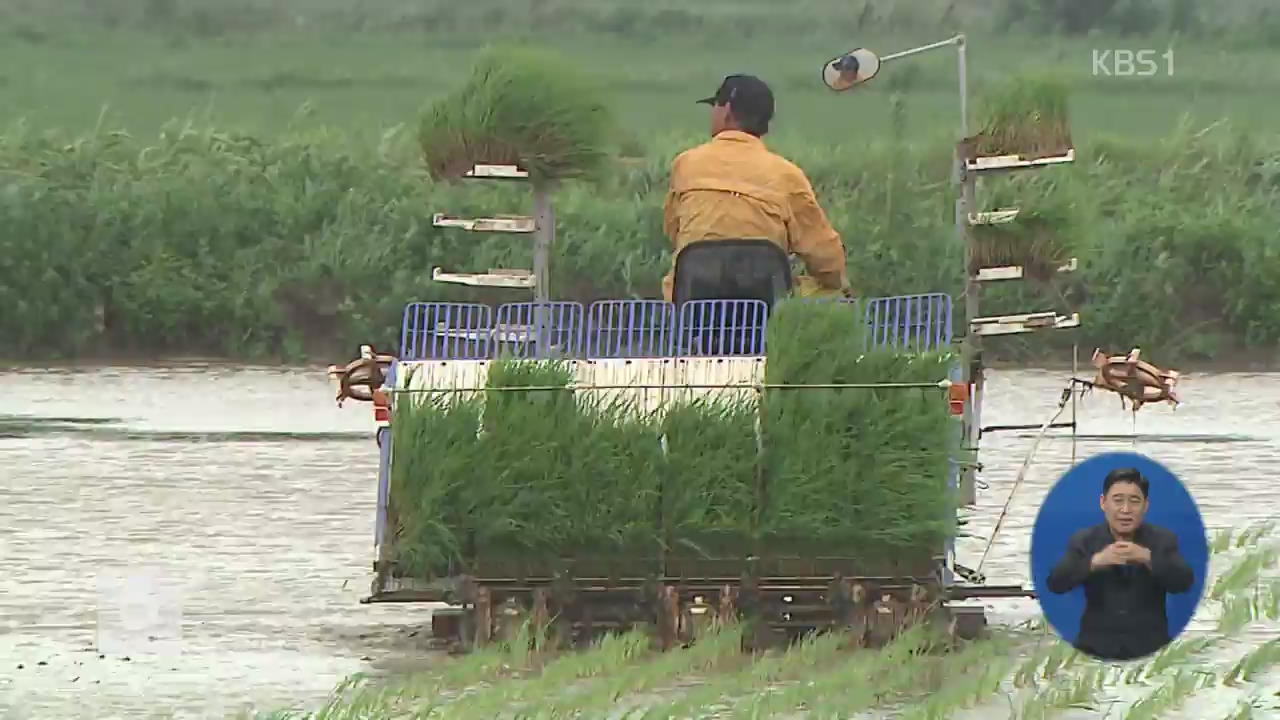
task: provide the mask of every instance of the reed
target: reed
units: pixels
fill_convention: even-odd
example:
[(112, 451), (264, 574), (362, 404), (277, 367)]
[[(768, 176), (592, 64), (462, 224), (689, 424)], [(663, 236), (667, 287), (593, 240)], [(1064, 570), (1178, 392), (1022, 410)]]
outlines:
[[(107, 127), (82, 135), (15, 126), (0, 134), (0, 223), (8, 229), (0, 280), (0, 333), (6, 338), (5, 355), (20, 358), (179, 353), (243, 358), (342, 359), (361, 341), (394, 350), (406, 301), (499, 301), (490, 292), (422, 281), (433, 268), (529, 267), (528, 244), (432, 227), (433, 211), (472, 215), (518, 210), (528, 199), (528, 188), (496, 184), (426, 184), (412, 131), (392, 128), (375, 147), (353, 149), (346, 134), (296, 131), (273, 139), (230, 133), (216, 126), (175, 123), (148, 137)], [(1093, 342), (1104, 346), (1139, 345), (1173, 363), (1220, 356), (1232, 348), (1273, 349), (1280, 338), (1270, 227), (1280, 212), (1275, 186), (1278, 151), (1265, 136), (1249, 140), (1232, 127), (1186, 127), (1167, 137), (1122, 143), (1099, 139), (1088, 146), (1092, 161), (1053, 173), (1051, 180), (1011, 185), (1003, 200), (1033, 212), (1063, 207), (1072, 217), (1054, 228), (1088, 228), (1059, 237), (1080, 257), (1081, 268), (1050, 288), (1010, 282), (988, 288), (992, 307), (1065, 307), (1081, 311)], [(850, 280), (862, 297), (920, 292), (961, 293), (964, 257), (953, 233), (947, 146), (920, 142), (900, 149), (872, 141), (838, 148), (774, 143), (807, 171), (830, 219), (848, 240)], [(656, 297), (667, 262), (659, 212), (669, 159), (697, 137), (677, 137), (646, 144), (644, 166), (621, 170), (602, 186), (567, 183), (556, 193), (557, 241), (551, 262), (558, 299)], [(1070, 349), (1070, 334), (1040, 333), (1027, 344), (995, 343), (988, 350), (1006, 358)], [(894, 172), (891, 208), (882, 181)], [(1123, 294), (1097, 291), (1122, 286)]]

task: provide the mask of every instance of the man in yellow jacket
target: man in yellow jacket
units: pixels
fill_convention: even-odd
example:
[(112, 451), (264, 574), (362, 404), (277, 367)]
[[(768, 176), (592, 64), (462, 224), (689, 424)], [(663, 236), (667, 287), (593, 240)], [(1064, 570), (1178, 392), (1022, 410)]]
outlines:
[[(817, 202), (811, 183), (799, 167), (767, 149), (761, 139), (767, 132), (774, 112), (774, 98), (767, 84), (751, 75), (728, 75), (714, 96), (697, 102), (711, 105), (711, 141), (677, 155), (671, 168), (669, 189), (664, 206), (664, 230), (672, 242), (675, 255), (692, 241), (723, 239), (768, 239), (803, 261), (810, 277), (801, 279), (800, 293), (836, 294), (847, 291), (846, 260), (843, 244)], [(663, 281), (664, 298), (671, 302), (675, 264)]]

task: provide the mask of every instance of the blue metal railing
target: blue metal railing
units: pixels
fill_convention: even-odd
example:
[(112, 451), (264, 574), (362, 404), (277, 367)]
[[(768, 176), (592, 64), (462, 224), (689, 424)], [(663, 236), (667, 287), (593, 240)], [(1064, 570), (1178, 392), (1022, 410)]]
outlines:
[(430, 303), (411, 303), (404, 309), (400, 356), (405, 359), (485, 359), (491, 356), (492, 312), (488, 306), (469, 303), (434, 302)]
[(595, 302), (590, 307), (585, 342), (585, 353), (590, 358), (625, 358), (668, 357), (672, 355), (675, 328), (675, 305), (666, 302), (651, 300), (612, 300)]
[(928, 352), (950, 344), (952, 339), (952, 298), (944, 294), (920, 294), (869, 299), (866, 304), (865, 315), (868, 332), (868, 350), (884, 347), (915, 352)]
[[(581, 303), (556, 301), (539, 304), (531, 302), (500, 304), (496, 314), (497, 318), (492, 337), (496, 355), (526, 359), (530, 358), (560, 356), (574, 357), (580, 355), (585, 313)], [(541, 313), (542, 338), (535, 330), (539, 323)]]
[[(498, 306), (496, 311), (480, 304), (439, 302), (413, 303), (405, 308), (400, 355), (401, 360), (450, 360), (489, 359), (502, 355), (523, 358), (548, 357), (573, 357), (601, 359), (659, 357), (694, 357), (765, 354), (768, 312), (766, 304), (757, 300), (703, 300), (686, 302), (678, 310), (673, 304), (654, 300), (606, 300), (585, 307), (577, 302), (511, 303)], [(952, 343), (952, 299), (944, 294), (926, 294), (864, 299), (868, 350), (885, 347), (912, 352), (939, 350)], [(541, 314), (544, 330), (541, 346), (533, 330)]]
[(678, 356), (687, 357), (764, 355), (768, 306), (761, 300), (696, 300), (686, 302), (681, 306), (676, 331)]

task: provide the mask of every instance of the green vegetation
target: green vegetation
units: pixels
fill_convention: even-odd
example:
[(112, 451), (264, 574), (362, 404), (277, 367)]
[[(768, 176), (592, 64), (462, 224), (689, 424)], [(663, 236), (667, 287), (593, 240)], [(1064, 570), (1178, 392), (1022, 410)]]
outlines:
[(457, 91), (435, 101), (422, 122), (419, 138), (427, 167), (436, 179), (457, 179), (478, 164), (515, 164), (528, 171), (533, 179), (563, 179), (579, 177), (598, 169), (607, 158), (613, 128), (611, 113), (592, 81), (560, 58), (537, 51), (492, 50), (476, 65), (468, 82)]
[[(121, 352), (270, 357), (347, 353), (354, 342), (395, 343), (405, 302), (416, 300), (509, 300), (513, 296), (434, 284), (428, 279), (432, 265), (464, 271), (496, 267), (529, 267), (527, 243), (431, 228), (432, 211), (480, 215), (529, 203), (524, 188), (433, 185), (412, 160), (412, 137), (392, 132), (377, 152), (354, 152), (322, 135), (299, 135), (270, 142), (213, 129), (174, 125), (153, 141), (106, 130), (81, 138), (16, 129), (0, 138), (0, 294), (0, 330), (8, 357), (77, 356)], [(1140, 148), (1118, 141), (1097, 141), (1082, 149), (1080, 163), (1037, 178), (1074, 217), (1071, 250), (1083, 267), (1046, 288), (1010, 284), (991, 288), (985, 307), (994, 312), (1049, 308), (1081, 311), (1083, 344), (1143, 348), (1167, 361), (1220, 357), (1234, 348), (1274, 348), (1280, 340), (1278, 242), (1272, 227), (1280, 211), (1280, 149), (1247, 135), (1220, 129), (1202, 134), (1189, 128)], [(960, 290), (962, 253), (953, 233), (946, 144), (912, 146), (904, 155), (887, 144), (841, 149), (782, 147), (809, 172), (833, 222), (846, 239), (852, 285), (863, 296)], [(657, 297), (669, 247), (659, 228), (665, 167), (684, 142), (664, 145), (643, 165), (619, 165), (604, 188), (567, 186), (556, 195), (559, 231), (551, 269), (554, 295), (586, 301), (606, 297)], [(997, 358), (1041, 354), (1070, 342), (1070, 333), (991, 343)], [(1017, 193), (1029, 212), (1038, 193)]]
[(1070, 116), (1067, 102), (1068, 90), (1064, 83), (1052, 77), (1018, 76), (1009, 80), (992, 92), (983, 105), (982, 131), (969, 141), (972, 145), (967, 156), (994, 156), (1015, 154), (1031, 158), (1064, 154), (1071, 146)]
[[(472, 215), (522, 211), (527, 189), (474, 184), (462, 189), (431, 181), (418, 135), (431, 103), (466, 85), (481, 45), (546, 44), (540, 32), (553, 27), (574, 39), (556, 45), (568, 63), (601, 78), (600, 99), (622, 128), (611, 152), (627, 160), (600, 164), (601, 185), (566, 183), (558, 190), (552, 293), (560, 298), (656, 297), (670, 251), (659, 222), (669, 159), (705, 137), (705, 112), (692, 104), (732, 71), (756, 71), (773, 85), (780, 105), (769, 144), (804, 167), (848, 248), (851, 281), (863, 296), (960, 290), (963, 256), (955, 239), (949, 178), (956, 112), (954, 64), (945, 52), (890, 66), (864, 91), (834, 96), (816, 81), (818, 64), (853, 44), (888, 52), (939, 39), (958, 27), (970, 32), (970, 82), (976, 104), (1021, 67), (1050, 67), (1070, 91), (1071, 133), (1080, 159), (1002, 195), (1025, 212), (1013, 230), (1040, 238), (1034, 216), (1053, 213), (1053, 237), (1032, 254), (1050, 268), (1062, 256), (1079, 257), (1081, 271), (1045, 283), (992, 286), (983, 311), (1079, 310), (1082, 330), (989, 342), (989, 359), (1024, 360), (1062, 352), (1072, 344), (1143, 348), (1168, 364), (1266, 354), (1280, 344), (1276, 235), (1280, 145), (1271, 125), (1280, 84), (1265, 35), (1280, 19), (1266, 2), (1239, 2), (1205, 13), (1180, 0), (1073, 3), (1010, 0), (992, 7), (940, 2), (729, 2), (636, 4), (573, 0), (434, 2), (300, 0), (199, 3), (182, 0), (105, 0), (86, 4), (0, 0), (0, 69), (0, 85), (0, 331), (6, 360), (195, 354), (240, 358), (335, 361), (363, 340), (393, 347), (404, 303), (413, 300), (510, 300), (514, 295), (431, 283), (432, 266), (463, 272), (530, 265), (528, 243), (432, 228), (432, 212)], [(1138, 78), (1094, 76), (1091, 50), (1109, 47), (1175, 48), (1176, 72)], [(1100, 26), (1152, 33), (1138, 37), (1073, 36)], [(709, 36), (754, 42), (747, 66), (736, 43), (707, 44)], [(1156, 19), (1134, 26), (1140, 4)]]
[(1067, 262), (1086, 239), (1080, 225), (1082, 218), (1071, 194), (1062, 192), (1062, 186), (1051, 173), (1036, 174), (1017, 174), (987, 182), (983, 208), (995, 209), (1019, 209), (1017, 216), (1012, 221), (978, 225), (972, 228), (975, 250), (970, 264), (974, 271), (980, 268), (1022, 265), (1030, 279), (1048, 283), (1060, 266)]
[[(573, 372), (563, 363), (501, 360), (489, 370), (483, 402), (406, 391), (397, 397), (392, 485), (391, 514), (397, 526), (395, 548), (401, 573), (437, 577), (462, 564), (516, 556), (536, 562), (567, 556), (591, 559), (625, 557), (632, 563), (655, 562), (664, 539), (676, 554), (733, 557), (807, 555), (816, 542), (827, 556), (870, 562), (891, 552), (904, 561), (926, 562), (952, 532), (947, 473), (953, 426), (937, 387), (833, 390), (770, 390), (764, 398), (763, 458), (757, 457), (754, 405), (715, 399), (677, 405), (666, 418), (648, 417), (620, 400), (604, 401), (586, 391), (501, 391), (501, 387), (565, 387)], [(861, 308), (844, 304), (794, 301), (779, 306), (771, 323), (766, 381), (775, 384), (868, 383), (936, 383), (947, 375), (949, 356), (943, 353), (916, 355), (881, 349), (862, 356)], [(693, 457), (690, 422), (695, 420), (699, 458)], [(717, 449), (708, 438), (727, 441)]]
[[(770, 390), (765, 393), (763, 425), (767, 485), (761, 522), (764, 544), (776, 552), (784, 548), (803, 555), (814, 548), (857, 548), (860, 557), (907, 556), (914, 551), (936, 547), (954, 532), (947, 482), (954, 426), (941, 393), (935, 389), (884, 388), (872, 390)], [(767, 384), (811, 385), (816, 384), (935, 383), (947, 377), (954, 358), (949, 352), (918, 354), (879, 350), (865, 354), (861, 305), (795, 302), (779, 304), (770, 319), (765, 375)]]
[[(1280, 640), (1258, 643), (1246, 637), (1245, 630), (1266, 633), (1280, 617), (1275, 612), (1252, 615), (1232, 629), (1191, 630), (1151, 657), (1124, 664), (1100, 663), (1084, 657), (1040, 625), (993, 630), (991, 636), (943, 653), (931, 652), (939, 639), (921, 625), (879, 650), (848, 651), (840, 633), (805, 638), (791, 648), (747, 656), (739, 652), (741, 626), (716, 626), (690, 647), (659, 654), (641, 631), (601, 638), (589, 650), (560, 654), (530, 649), (526, 634), (411, 676), (357, 677), (342, 685), (318, 712), (286, 711), (260, 716), (263, 720), (419, 717), (443, 720), (502, 717), (547, 718), (595, 717), (656, 718), (796, 717), (807, 718), (882, 716), (927, 720), (993, 717), (1044, 720), (1086, 714), (1135, 720), (1180, 717), (1243, 718), (1268, 716), (1280, 708), (1274, 693), (1274, 672), (1280, 665)], [(1269, 527), (1242, 528), (1241, 545), (1220, 536), (1214, 543), (1215, 566), (1226, 569), (1211, 585), (1222, 590), (1205, 598), (1201, 610), (1211, 616), (1227, 613), (1229, 605), (1254, 598), (1275, 580), (1276, 546)]]

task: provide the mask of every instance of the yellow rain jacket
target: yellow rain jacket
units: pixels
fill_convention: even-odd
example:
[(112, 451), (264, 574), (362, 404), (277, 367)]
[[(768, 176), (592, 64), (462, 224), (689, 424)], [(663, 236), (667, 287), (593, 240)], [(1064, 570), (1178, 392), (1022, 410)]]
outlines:
[[(845, 249), (817, 201), (812, 186), (802, 170), (786, 159), (768, 150), (761, 139), (741, 131), (724, 131), (706, 143), (678, 155), (672, 165), (669, 190), (664, 205), (664, 230), (672, 242), (675, 255), (690, 242), (711, 239), (769, 239), (804, 262), (810, 277), (800, 277), (796, 289), (799, 294), (839, 293), (847, 287)], [(674, 282), (674, 254), (672, 269), (663, 280), (664, 298), (671, 302)]]

